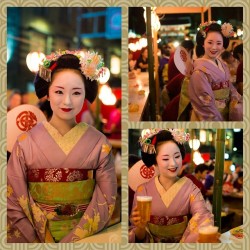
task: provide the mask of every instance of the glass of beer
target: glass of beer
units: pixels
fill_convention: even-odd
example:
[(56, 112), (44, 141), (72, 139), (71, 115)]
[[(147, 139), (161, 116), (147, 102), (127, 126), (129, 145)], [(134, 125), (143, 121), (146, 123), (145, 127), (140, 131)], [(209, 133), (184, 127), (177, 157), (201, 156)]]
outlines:
[(137, 207), (140, 213), (141, 221), (145, 223), (146, 222), (150, 221), (151, 208), (152, 198), (151, 196), (137, 196)]
[(199, 230), (199, 237), (198, 242), (201, 243), (216, 243), (220, 242), (218, 238), (219, 238), (218, 229), (218, 227), (212, 226), (211, 225), (209, 226), (201, 227)]

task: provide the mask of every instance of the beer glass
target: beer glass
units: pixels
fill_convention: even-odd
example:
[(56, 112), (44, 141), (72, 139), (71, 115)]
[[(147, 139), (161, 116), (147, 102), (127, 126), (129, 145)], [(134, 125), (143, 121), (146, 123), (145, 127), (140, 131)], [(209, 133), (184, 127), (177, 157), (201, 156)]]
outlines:
[(145, 222), (143, 223), (150, 221), (151, 208), (152, 198), (151, 196), (137, 196), (137, 207), (140, 213), (141, 221), (141, 222)]
[(198, 242), (201, 243), (216, 243), (220, 242), (218, 238), (219, 236), (218, 231), (218, 227), (212, 226), (207, 226), (205, 227), (201, 227), (199, 230), (199, 237)]

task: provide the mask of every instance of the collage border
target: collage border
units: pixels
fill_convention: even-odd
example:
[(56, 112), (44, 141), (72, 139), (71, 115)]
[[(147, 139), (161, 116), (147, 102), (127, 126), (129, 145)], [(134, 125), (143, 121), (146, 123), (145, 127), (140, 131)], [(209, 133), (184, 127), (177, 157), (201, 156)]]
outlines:
[[(18, 250), (33, 249), (60, 249), (64, 250), (71, 249), (147, 249), (155, 249), (159, 250), (164, 249), (202, 249), (206, 250), (215, 249), (247, 249), (250, 244), (249, 229), (250, 188), (249, 184), (250, 148), (250, 133), (249, 129), (250, 115), (250, 97), (249, 93), (250, 81), (250, 65), (249, 61), (250, 49), (250, 41), (249, 37), (250, 25), (250, 6), (246, 1), (230, 0), (213, 1), (205, 0), (168, 0), (150, 1), (138, 0), (97, 0), (38, 0), (35, 4), (33, 0), (2, 0), (0, 4), (0, 37), (1, 41), (0, 52), (0, 147), (0, 167), (1, 175), (0, 192), (1, 196), (0, 201), (1, 228), (0, 233), (0, 249), (14, 249)], [(7, 84), (7, 75), (6, 60), (7, 56), (6, 41), (6, 35), (7, 7), (19, 7), (106, 7), (111, 6), (118, 7), (122, 7), (122, 90), (122, 170), (121, 168), (122, 179), (122, 240), (120, 244), (111, 243), (95, 244), (90, 243), (47, 244), (17, 244), (7, 244), (6, 242), (6, 130)], [(128, 160), (128, 129), (133, 129), (154, 128), (152, 127), (164, 128), (168, 127), (183, 128), (205, 128), (243, 128), (243, 139), (244, 193), (243, 205), (244, 223), (244, 244), (178, 244), (129, 244), (127, 232), (128, 228), (128, 197), (127, 182)], [(137, 123), (128, 121), (128, 88), (127, 84), (128, 80), (127, 57), (128, 49), (128, 7), (142, 6), (146, 6), (196, 7), (204, 5), (211, 7), (243, 7), (243, 23), (244, 37), (243, 35), (244, 51), (244, 117), (243, 122), (206, 122), (205, 124), (198, 122), (143, 122)]]

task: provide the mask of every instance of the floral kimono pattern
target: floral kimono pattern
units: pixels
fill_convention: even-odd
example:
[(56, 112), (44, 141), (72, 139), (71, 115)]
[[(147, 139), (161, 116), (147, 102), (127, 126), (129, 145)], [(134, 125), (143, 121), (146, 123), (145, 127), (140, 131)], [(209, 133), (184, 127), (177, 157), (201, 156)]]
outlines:
[[(98, 232), (108, 225), (110, 219), (113, 212), (116, 196), (117, 185), (113, 159), (110, 145), (105, 136), (94, 128), (84, 123), (78, 124), (65, 135), (61, 136), (58, 131), (46, 122), (37, 125), (29, 131), (19, 136), (13, 150), (7, 166), (7, 241), (11, 243), (24, 242), (74, 242)], [(66, 210), (60, 210), (59, 202)], [(77, 206), (77, 211), (70, 211)]]
[(233, 86), (229, 79), (230, 79), (230, 74), (228, 69), (225, 63), (218, 59), (217, 58), (218, 65), (217, 65), (209, 59), (200, 58), (194, 61), (194, 72), (192, 73), (188, 87), (188, 94), (192, 105), (193, 111), (191, 118), (191, 120), (196, 120), (217, 121), (238, 120), (242, 120), (243, 107), (242, 102), (242, 97)]
[[(213, 225), (213, 214), (207, 210), (203, 197), (200, 191), (192, 181), (185, 177), (180, 179), (166, 191), (160, 183), (157, 176), (148, 182), (139, 186), (134, 197), (133, 207), (137, 206), (136, 197), (139, 195), (152, 196), (152, 202), (150, 222), (148, 224), (146, 230), (146, 236), (143, 242), (149, 242), (153, 243), (158, 242), (166, 242), (173, 243), (182, 242), (191, 243), (197, 242), (198, 238), (198, 229), (202, 226)], [(133, 224), (129, 230), (129, 242), (131, 243), (136, 242), (135, 227)]]

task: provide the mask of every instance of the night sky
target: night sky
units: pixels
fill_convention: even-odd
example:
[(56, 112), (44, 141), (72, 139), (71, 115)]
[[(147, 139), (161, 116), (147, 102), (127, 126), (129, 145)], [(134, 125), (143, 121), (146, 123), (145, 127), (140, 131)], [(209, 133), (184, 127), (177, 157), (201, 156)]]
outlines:
[[(221, 20), (224, 22), (229, 22), (232, 20), (236, 20), (240, 22), (241, 24), (243, 21), (243, 8), (241, 7), (212, 7), (211, 9), (212, 15), (212, 19), (215, 20)], [(143, 15), (144, 11), (143, 7), (130, 7), (129, 10), (129, 29), (138, 34), (142, 35), (146, 33), (146, 28), (145, 21)], [(191, 28), (195, 29), (199, 26), (200, 22), (200, 15), (199, 13), (195, 14), (190, 14), (186, 13), (188, 14), (169, 14), (165, 16), (162, 20), (159, 20), (163, 23), (170, 24), (177, 24), (179, 19), (189, 19), (191, 23)], [(205, 12), (205, 19), (207, 19), (207, 16)]]

